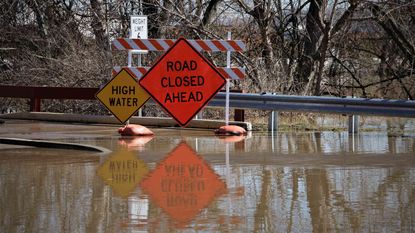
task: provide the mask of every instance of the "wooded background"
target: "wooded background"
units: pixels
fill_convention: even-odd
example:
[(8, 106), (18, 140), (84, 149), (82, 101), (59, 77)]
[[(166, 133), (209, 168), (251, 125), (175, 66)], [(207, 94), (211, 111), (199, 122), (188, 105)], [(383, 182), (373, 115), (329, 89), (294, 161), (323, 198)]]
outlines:
[[(246, 67), (247, 75), (244, 81), (234, 81), (234, 88), (253, 93), (272, 92), (285, 94), (347, 96), (407, 99), (415, 99), (415, 0), (396, 1), (356, 0), (210, 0), (119, 1), (111, 0), (3, 0), (0, 4), (0, 85), (37, 86), (97, 87), (110, 80), (112, 65), (126, 65), (128, 55), (124, 52), (110, 51), (111, 39), (129, 36), (130, 15), (147, 15), (149, 23), (149, 38), (226, 39), (228, 31), (232, 32), (232, 38), (245, 41), (248, 49), (244, 54), (233, 53), (232, 65)], [(91, 102), (81, 106), (75, 101), (70, 104), (63, 105), (52, 101), (46, 110), (77, 112), (96, 112), (96, 103)], [(225, 55), (205, 53), (215, 64), (224, 66)], [(20, 108), (15, 100), (3, 98), (0, 102), (2, 106), (14, 104), (15, 108)], [(158, 54), (145, 55), (143, 62), (150, 66)]]

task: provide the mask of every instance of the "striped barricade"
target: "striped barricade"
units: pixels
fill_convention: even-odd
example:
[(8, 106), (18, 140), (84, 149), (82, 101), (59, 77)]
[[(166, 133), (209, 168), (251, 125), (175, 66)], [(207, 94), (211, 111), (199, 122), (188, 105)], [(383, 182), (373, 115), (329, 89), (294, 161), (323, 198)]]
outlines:
[[(176, 39), (139, 39), (123, 38), (119, 38), (112, 41), (112, 50), (138, 50), (159, 51), (163, 51), (167, 50), (175, 43)], [(242, 52), (246, 50), (245, 43), (239, 40), (187, 40), (193, 47), (199, 51), (216, 52), (228, 52), (226, 51), (235, 52)]]
[[(221, 67), (216, 67), (216, 68), (225, 78), (235, 80), (240, 80), (244, 79), (245, 74), (245, 70), (244, 68), (236, 67), (231, 68)], [(118, 66), (114, 66), (112, 71), (112, 75), (114, 76), (122, 70), (120, 69), (125, 69), (131, 74), (135, 75), (136, 79), (140, 79), (151, 67), (138, 67)]]

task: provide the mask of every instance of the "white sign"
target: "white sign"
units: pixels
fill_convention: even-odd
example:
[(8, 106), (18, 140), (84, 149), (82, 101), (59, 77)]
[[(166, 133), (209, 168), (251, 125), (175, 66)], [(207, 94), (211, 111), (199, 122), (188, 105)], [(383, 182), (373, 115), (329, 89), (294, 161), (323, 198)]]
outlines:
[(131, 25), (130, 34), (130, 38), (137, 39), (148, 39), (148, 25), (147, 16), (131, 16), (130, 19), (130, 27)]

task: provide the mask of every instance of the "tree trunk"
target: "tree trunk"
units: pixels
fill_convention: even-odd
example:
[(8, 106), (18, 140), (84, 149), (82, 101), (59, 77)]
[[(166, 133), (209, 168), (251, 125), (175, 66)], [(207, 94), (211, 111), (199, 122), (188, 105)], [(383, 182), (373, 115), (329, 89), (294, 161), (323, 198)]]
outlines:
[(320, 53), (319, 59), (317, 63), (318, 65), (316, 73), (315, 81), (313, 84), (313, 95), (318, 96), (321, 94), (321, 83), (323, 75), (325, 62), (326, 60), (326, 52), (328, 48), (329, 38), (329, 31), (330, 27), (331, 26), (327, 25), (325, 27), (323, 36), (320, 48), (319, 47)]
[(161, 33), (160, 26), (167, 19), (163, 18), (165, 13), (158, 15), (158, 8), (157, 4), (158, 1), (151, 0), (149, 1), (143, 1), (143, 14), (148, 16), (148, 33), (149, 38), (161, 38)]
[(36, 17), (36, 21), (38, 26), (38, 31), (40, 35), (44, 40), (46, 45), (46, 49), (45, 53), (46, 57), (50, 58), (51, 56), (51, 43), (49, 37), (49, 32), (47, 24), (45, 19), (44, 12), (41, 11), (42, 8), (37, 1), (38, 0), (27, 0), (27, 3), (29, 6), (34, 12)]
[(95, 37), (96, 43), (99, 49), (101, 49), (105, 51), (109, 51), (109, 42), (108, 37), (104, 28), (102, 21), (103, 17), (101, 11), (101, 7), (102, 3), (98, 0), (90, 0), (90, 4), (92, 13), (92, 18), (91, 25)]
[(202, 19), (201, 26), (204, 27), (209, 24), (213, 15), (215, 14), (217, 5), (219, 2), (219, 0), (211, 0), (208, 5), (206, 9)]
[(319, 57), (318, 50), (320, 41), (323, 34), (322, 27), (322, 18), (321, 14), (322, 9), (323, 0), (311, 0), (308, 12), (306, 16), (306, 26), (307, 36), (303, 40), (303, 46), (304, 46), (302, 55), (300, 57), (297, 70), (298, 70), (295, 79), (295, 89), (299, 90), (303, 90), (306, 84), (307, 84), (314, 79), (310, 76), (315, 72), (315, 62)]

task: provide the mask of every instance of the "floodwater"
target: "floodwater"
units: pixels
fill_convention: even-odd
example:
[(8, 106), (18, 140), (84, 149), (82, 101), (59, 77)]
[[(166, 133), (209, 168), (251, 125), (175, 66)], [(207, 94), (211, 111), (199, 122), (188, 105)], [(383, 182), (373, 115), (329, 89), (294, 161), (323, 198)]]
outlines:
[(155, 129), (155, 137), (122, 138), (117, 135), (116, 126), (39, 123), (26, 121), (6, 121), (0, 128), (0, 137), (12, 137), (42, 139), (89, 144), (109, 148), (113, 153), (103, 154), (71, 150), (46, 149), (6, 145), (0, 145), (0, 232), (217, 232), (415, 232), (415, 135), (408, 133), (392, 137), (383, 131), (363, 132), (351, 137), (345, 132), (327, 132), (253, 133), (245, 137), (218, 138), (210, 131), (203, 130)]

